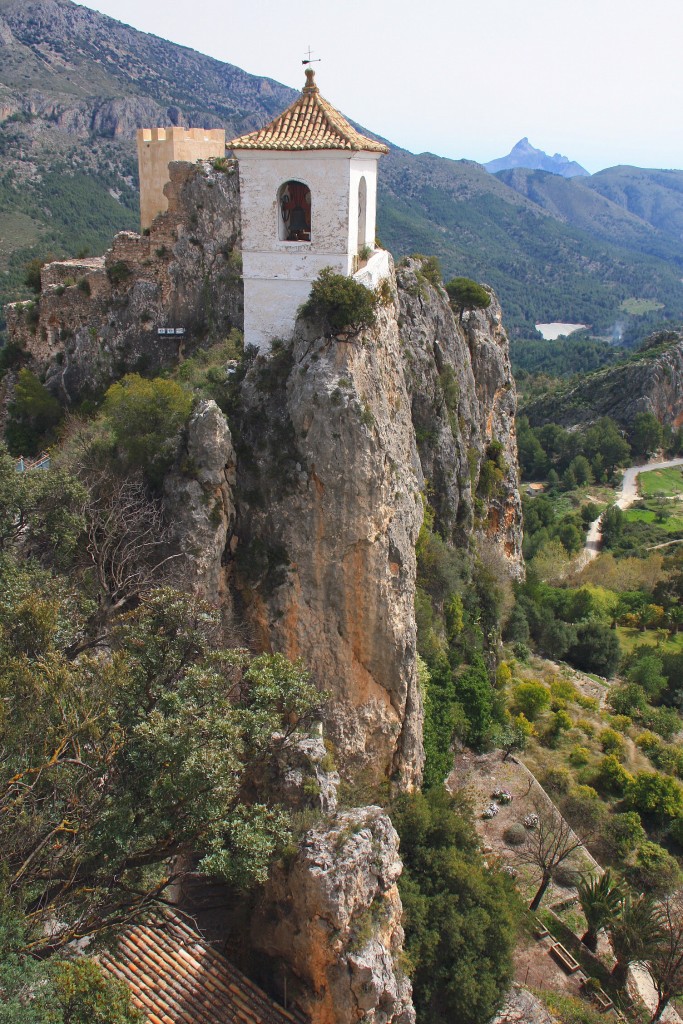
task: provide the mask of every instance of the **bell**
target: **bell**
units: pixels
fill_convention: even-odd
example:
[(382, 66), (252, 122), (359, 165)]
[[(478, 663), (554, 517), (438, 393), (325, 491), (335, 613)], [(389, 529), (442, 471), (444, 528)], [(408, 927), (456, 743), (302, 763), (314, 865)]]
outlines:
[(289, 227), (291, 232), (307, 231), (307, 225), (306, 214), (301, 206), (296, 206), (291, 212)]

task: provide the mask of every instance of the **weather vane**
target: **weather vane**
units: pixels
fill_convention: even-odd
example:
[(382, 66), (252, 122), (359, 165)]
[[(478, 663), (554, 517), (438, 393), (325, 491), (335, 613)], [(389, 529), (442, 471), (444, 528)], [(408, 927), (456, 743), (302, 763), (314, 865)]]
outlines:
[(302, 65), (307, 65), (316, 62), (320, 62), (322, 58), (315, 58), (317, 59), (312, 58), (312, 51), (310, 45), (309, 45), (307, 53), (307, 59), (302, 59)]

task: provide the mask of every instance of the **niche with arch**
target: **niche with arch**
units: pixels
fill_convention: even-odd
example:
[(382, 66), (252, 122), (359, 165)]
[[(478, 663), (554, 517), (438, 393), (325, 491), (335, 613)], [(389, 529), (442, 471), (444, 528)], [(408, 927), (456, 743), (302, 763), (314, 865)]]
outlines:
[(367, 203), (367, 185), (365, 177), (363, 176), (359, 180), (358, 197), (358, 214), (357, 237), (357, 247), (356, 251), (359, 252), (366, 246), (366, 225)]
[(278, 191), (278, 236), (280, 241), (295, 242), (309, 242), (311, 238), (311, 192), (307, 185), (299, 181), (289, 180), (282, 185)]

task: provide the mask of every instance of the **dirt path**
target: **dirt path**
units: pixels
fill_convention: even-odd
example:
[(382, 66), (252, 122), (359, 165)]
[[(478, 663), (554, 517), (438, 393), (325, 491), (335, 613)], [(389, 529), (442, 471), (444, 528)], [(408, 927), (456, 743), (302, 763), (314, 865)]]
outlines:
[[(678, 466), (683, 466), (683, 457), (671, 460), (663, 461), (654, 460), (641, 465), (629, 467), (625, 470), (620, 490), (616, 492), (615, 504), (623, 510), (631, 506), (638, 498), (637, 479), (639, 474), (648, 470), (674, 468)], [(589, 525), (584, 547), (578, 558), (577, 568), (582, 568), (599, 555), (602, 543), (601, 525), (602, 515)]]

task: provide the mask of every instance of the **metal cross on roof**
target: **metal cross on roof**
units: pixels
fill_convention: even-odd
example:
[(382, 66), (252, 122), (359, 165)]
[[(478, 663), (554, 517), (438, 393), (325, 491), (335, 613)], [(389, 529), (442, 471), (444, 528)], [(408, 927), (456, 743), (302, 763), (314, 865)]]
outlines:
[(321, 58), (312, 59), (312, 51), (310, 45), (309, 45), (307, 53), (307, 59), (302, 59), (302, 65), (308, 65), (308, 64), (321, 61)]

